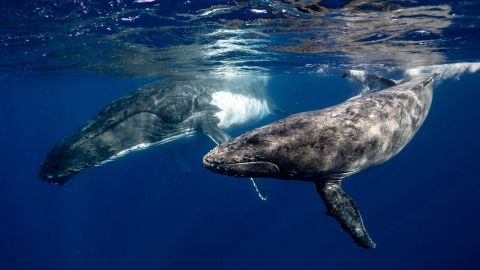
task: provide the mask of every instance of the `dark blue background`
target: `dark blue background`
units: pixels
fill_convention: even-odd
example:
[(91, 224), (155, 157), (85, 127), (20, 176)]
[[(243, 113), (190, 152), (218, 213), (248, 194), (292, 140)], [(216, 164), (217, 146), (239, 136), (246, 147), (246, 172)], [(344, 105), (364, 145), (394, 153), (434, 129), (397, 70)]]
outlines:
[[(435, 87), (433, 104), (426, 122), (411, 143), (396, 157), (385, 164), (348, 178), (343, 185), (360, 206), (367, 228), (378, 245), (376, 250), (365, 250), (357, 247), (332, 218), (326, 216), (324, 206), (311, 183), (266, 179), (260, 180), (270, 197), (264, 203), (257, 198), (249, 181), (215, 174), (201, 168), (201, 157), (214, 145), (207, 139), (200, 136), (138, 153), (81, 174), (63, 188), (40, 182), (35, 176), (40, 164), (51, 147), (59, 140), (91, 117), (108, 102), (150, 81), (76, 73), (57, 73), (53, 74), (25, 74), (1, 79), (0, 120), (0, 269), (286, 269), (479, 269), (478, 252), (480, 214), (480, 140), (478, 74), (462, 76), (460, 80), (449, 80)], [(272, 77), (268, 89), (280, 107), (290, 112), (310, 110), (338, 103), (356, 93), (359, 87), (339, 78), (297, 74)]]

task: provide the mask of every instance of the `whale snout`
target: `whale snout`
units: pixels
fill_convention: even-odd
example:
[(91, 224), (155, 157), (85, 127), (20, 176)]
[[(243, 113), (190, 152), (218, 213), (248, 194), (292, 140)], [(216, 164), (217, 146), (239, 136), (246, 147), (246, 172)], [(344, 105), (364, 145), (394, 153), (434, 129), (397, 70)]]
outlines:
[(67, 182), (74, 176), (90, 166), (90, 162), (93, 156), (88, 152), (82, 149), (73, 148), (71, 143), (61, 142), (55, 146), (47, 155), (46, 159), (41, 165), (38, 173), (38, 177), (46, 182), (59, 185), (63, 185)]
[(69, 174), (67, 173), (62, 173), (57, 171), (53, 168), (47, 167), (49, 166), (44, 166), (42, 165), (39, 172), (38, 173), (38, 177), (44, 181), (54, 184), (58, 185), (62, 185), (66, 183), (72, 177), (73, 177), (74, 173)]
[(229, 151), (228, 147), (224, 147), (224, 145), (220, 145), (212, 150), (203, 157), (203, 166), (208, 169), (214, 172), (231, 176), (244, 177), (273, 177), (280, 174), (280, 170), (278, 166), (271, 162), (261, 160), (257, 157), (246, 152), (231, 150)]

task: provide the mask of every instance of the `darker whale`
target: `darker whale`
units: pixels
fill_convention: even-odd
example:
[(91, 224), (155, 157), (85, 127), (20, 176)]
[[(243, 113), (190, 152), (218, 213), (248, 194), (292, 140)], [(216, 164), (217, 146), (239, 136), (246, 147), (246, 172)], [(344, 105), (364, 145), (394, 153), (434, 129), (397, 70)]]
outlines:
[(265, 90), (265, 80), (241, 77), (230, 79), (201, 78), (185, 80), (177, 78), (158, 81), (144, 86), (125, 97), (113, 101), (82, 127), (76, 130), (53, 148), (42, 165), (38, 176), (48, 182), (63, 185), (73, 176), (93, 166), (100, 165), (131, 152), (199, 133), (207, 135), (218, 144), (227, 141), (229, 137), (225, 130), (233, 126), (264, 117), (272, 112), (274, 107)]
[(296, 114), (246, 133), (229, 141), (211, 150), (203, 159), (204, 167), (218, 173), (242, 177), (264, 177), (286, 179), (296, 179), (314, 182), (318, 191), (326, 206), (328, 215), (333, 216), (361, 247), (374, 248), (375, 244), (366, 231), (359, 211), (354, 201), (340, 188), (343, 179), (362, 170), (385, 162), (400, 152), (412, 138), (422, 124), (428, 113), (432, 99), (432, 82), (437, 73), (428, 77), (413, 79), (408, 82), (389, 87), (395, 83), (379, 77), (362, 77), (374, 81), (374, 85), (383, 84), (387, 89), (354, 97), (338, 105), (321, 110)]

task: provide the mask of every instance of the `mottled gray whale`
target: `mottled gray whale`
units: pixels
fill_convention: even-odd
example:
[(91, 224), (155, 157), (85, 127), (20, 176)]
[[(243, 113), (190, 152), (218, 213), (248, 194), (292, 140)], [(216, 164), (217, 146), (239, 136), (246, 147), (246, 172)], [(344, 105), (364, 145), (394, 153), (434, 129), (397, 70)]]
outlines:
[(218, 173), (241, 177), (264, 177), (286, 179), (295, 179), (314, 182), (318, 191), (326, 206), (328, 215), (333, 216), (361, 247), (374, 248), (375, 244), (366, 231), (359, 211), (355, 203), (340, 187), (343, 179), (362, 170), (385, 162), (400, 152), (412, 138), (425, 120), (432, 101), (432, 82), (437, 73), (427, 77), (418, 78), (393, 86), (393, 81), (373, 76), (359, 77), (354, 74), (348, 75), (358, 80), (374, 81), (374, 85), (385, 85), (386, 89), (356, 96), (338, 105), (326, 109), (296, 114), (246, 133), (227, 142), (211, 150), (203, 159), (204, 167)]
[(256, 79), (240, 76), (235, 78), (223, 79), (208, 78), (190, 79), (165, 79), (143, 86), (129, 95), (112, 102), (82, 127), (76, 130), (53, 148), (42, 165), (39, 174), (42, 179), (55, 184), (64, 184), (74, 175), (91, 167), (103, 164), (133, 151), (141, 150), (156, 145), (200, 133), (207, 135), (218, 144), (227, 141), (229, 137), (225, 130), (233, 126), (242, 124), (254, 120), (263, 118), (273, 112), (273, 104), (265, 90), (265, 78)]

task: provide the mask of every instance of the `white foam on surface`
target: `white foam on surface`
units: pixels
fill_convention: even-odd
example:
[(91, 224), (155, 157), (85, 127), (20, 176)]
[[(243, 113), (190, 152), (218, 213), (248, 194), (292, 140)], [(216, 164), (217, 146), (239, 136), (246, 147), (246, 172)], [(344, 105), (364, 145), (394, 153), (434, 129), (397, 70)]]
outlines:
[(447, 79), (454, 78), (458, 79), (462, 74), (467, 73), (474, 73), (480, 70), (480, 62), (462, 62), (458, 63), (424, 66), (408, 69), (405, 71), (406, 75), (412, 78), (419, 76), (425, 76), (430, 75), (436, 72), (439, 74), (436, 79), (441, 81)]
[(257, 14), (266, 14), (268, 13), (267, 10), (261, 9), (250, 9), (251, 12)]
[(267, 100), (262, 100), (247, 96), (226, 91), (220, 91), (212, 93), (212, 99), (211, 104), (217, 106), (221, 110), (214, 115), (221, 121), (217, 124), (221, 128), (227, 128), (236, 125), (245, 123), (249, 121), (263, 118), (271, 113)]
[(223, 7), (219, 8), (213, 8), (204, 10), (199, 16), (203, 17), (208, 16), (214, 15), (227, 12), (232, 9), (229, 7)]

